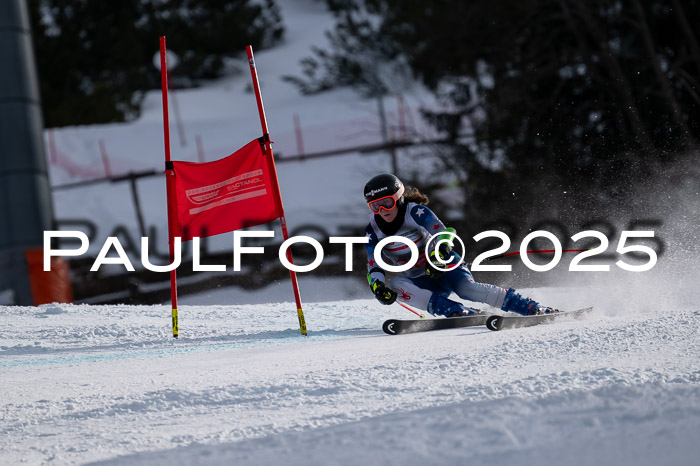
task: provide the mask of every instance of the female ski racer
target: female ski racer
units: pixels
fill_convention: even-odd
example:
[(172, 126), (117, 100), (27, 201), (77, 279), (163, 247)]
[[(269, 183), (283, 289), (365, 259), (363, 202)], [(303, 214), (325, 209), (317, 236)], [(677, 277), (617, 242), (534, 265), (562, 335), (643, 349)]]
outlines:
[[(393, 174), (380, 174), (369, 180), (364, 189), (365, 199), (372, 213), (365, 235), (370, 239), (366, 246), (368, 257), (368, 282), (376, 298), (384, 305), (393, 304), (397, 299), (436, 316), (456, 317), (477, 314), (478, 310), (468, 308), (447, 298), (453, 291), (461, 298), (471, 301), (485, 303), (499, 309), (525, 315), (549, 313), (557, 310), (543, 306), (528, 298), (523, 297), (512, 288), (506, 289), (494, 285), (476, 282), (466, 264), (449, 269), (449, 263), (456, 264), (461, 259), (444, 240), (437, 251), (431, 251), (429, 259), (425, 255), (426, 244), (432, 236), (447, 229), (438, 217), (426, 206), (429, 198), (413, 187), (405, 188), (402, 182)], [(386, 284), (385, 271), (378, 267), (373, 254), (379, 241), (388, 236), (402, 236), (414, 242), (420, 252), (418, 260), (411, 268), (391, 280), (390, 287)], [(382, 249), (382, 257), (389, 265), (403, 265), (412, 257), (409, 247), (402, 242), (391, 242)], [(448, 271), (437, 270), (435, 264)]]

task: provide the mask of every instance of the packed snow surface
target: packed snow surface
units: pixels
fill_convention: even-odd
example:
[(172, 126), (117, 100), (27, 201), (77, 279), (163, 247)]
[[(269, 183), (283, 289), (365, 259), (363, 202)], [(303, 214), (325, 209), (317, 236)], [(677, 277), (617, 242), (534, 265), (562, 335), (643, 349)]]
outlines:
[(310, 335), (301, 337), (293, 303), (222, 306), (181, 306), (179, 340), (170, 337), (170, 311), (167, 306), (116, 306), (52, 305), (37, 307), (0, 307), (0, 464), (69, 464), (99, 462), (106, 464), (324, 464), (451, 464), (500, 465), (611, 464), (624, 465), (699, 464), (700, 400), (700, 309), (691, 305), (663, 312), (650, 308), (625, 309), (607, 298), (608, 306), (582, 289), (545, 288), (526, 291), (556, 306), (596, 305), (595, 312), (583, 320), (565, 321), (518, 330), (491, 332), (482, 327), (397, 336), (384, 335), (379, 328), (386, 318), (413, 318), (398, 305), (386, 307), (371, 299), (307, 304), (305, 311)]
[[(169, 306), (131, 306), (57, 305), (0, 308), (0, 464), (78, 464), (349, 465), (621, 465), (700, 464), (700, 308), (697, 303), (697, 238), (696, 203), (671, 218), (684, 199), (698, 199), (694, 185), (690, 196), (666, 199), (663, 236), (670, 249), (651, 274), (560, 274), (561, 286), (522, 291), (546, 304), (568, 310), (593, 305), (596, 310), (582, 320), (559, 322), (520, 330), (491, 332), (482, 327), (399, 336), (384, 335), (379, 328), (386, 318), (415, 318), (398, 305), (382, 306), (374, 300), (358, 300), (368, 289), (350, 280), (300, 276), (309, 336), (300, 336), (290, 285), (281, 282), (251, 293), (227, 288), (180, 299), (180, 339), (171, 338)], [(295, 155), (295, 114), (302, 123), (306, 153), (381, 142), (376, 102), (360, 99), (349, 89), (303, 97), (281, 76), (300, 73), (299, 60), (326, 42), (323, 33), (331, 24), (329, 13), (317, 1), (280, 1), (287, 31), (284, 44), (255, 54), (276, 155)], [(365, 225), (368, 213), (359, 191), (368, 177), (391, 168), (388, 155), (351, 153), (331, 158), (280, 163), (277, 169), (291, 231), (319, 224), (331, 235), (346, 235), (349, 227)], [(53, 187), (104, 177), (98, 141), (103, 140), (114, 175), (143, 170), (162, 170), (163, 150), (160, 90), (147, 94), (141, 118), (131, 123), (54, 129), (46, 134), (51, 181)], [(243, 73), (177, 93), (186, 141), (179, 141), (172, 121), (173, 159), (199, 161), (196, 138), (202, 142), (201, 157), (208, 161), (223, 157), (261, 134), (244, 58), (240, 60)], [(92, 221), (97, 231), (90, 250), (94, 254), (119, 225), (138, 238), (136, 218), (127, 183), (100, 183), (53, 192), (55, 212), (64, 229), (81, 229), (79, 219)], [(145, 223), (165, 245), (165, 186), (161, 176), (138, 181)], [(432, 104), (419, 89), (404, 92), (407, 124), (422, 139), (433, 137), (415, 111)], [(431, 158), (400, 151), (401, 174), (430, 174)], [(396, 128), (399, 120), (396, 99), (387, 99), (389, 125)], [(230, 250), (230, 235), (212, 239), (215, 249)]]

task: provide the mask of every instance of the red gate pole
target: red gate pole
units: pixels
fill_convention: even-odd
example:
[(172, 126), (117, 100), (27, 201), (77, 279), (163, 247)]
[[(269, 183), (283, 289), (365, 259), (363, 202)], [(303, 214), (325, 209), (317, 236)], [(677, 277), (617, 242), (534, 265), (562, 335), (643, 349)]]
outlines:
[[(257, 73), (253, 53), (252, 46), (247, 46), (246, 48), (259, 114), (263, 136), (264, 146), (264, 150), (271, 176), (270, 176), (276, 204), (280, 213), (281, 228), (285, 242), (289, 237), (288, 232), (275, 165), (271, 142), (261, 95)], [(290, 269), (290, 275), (296, 302), (301, 334), (306, 335), (307, 331), (302, 306), (296, 272)], [(293, 259), (291, 248), (286, 248), (287, 259), (293, 266)]]
[[(175, 189), (175, 174), (171, 160), (169, 123), (167, 69), (165, 36), (160, 36), (160, 45), (163, 117), (164, 131), (165, 159), (166, 190), (167, 200), (168, 226), (170, 264), (174, 262), (174, 238), (179, 229), (177, 221), (177, 209)], [(176, 268), (170, 271), (172, 315), (172, 330), (174, 338), (178, 338), (179, 334), (178, 318)]]

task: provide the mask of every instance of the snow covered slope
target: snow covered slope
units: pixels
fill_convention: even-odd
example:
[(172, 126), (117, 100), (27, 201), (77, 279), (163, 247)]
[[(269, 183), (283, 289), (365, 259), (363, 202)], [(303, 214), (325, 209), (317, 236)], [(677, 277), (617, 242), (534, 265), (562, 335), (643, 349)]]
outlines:
[[(304, 274), (300, 277), (309, 337), (300, 337), (294, 303), (264, 303), (292, 299), (288, 280), (249, 294), (224, 289), (180, 299), (180, 340), (170, 337), (170, 310), (165, 306), (52, 305), (37, 307), (0, 307), (0, 464), (158, 464), (331, 465), (335, 464), (618, 465), (699, 464), (700, 452), (700, 310), (697, 299), (697, 186), (670, 196), (666, 186), (653, 186), (665, 226), (658, 232), (669, 248), (651, 273), (567, 273), (560, 263), (557, 287), (523, 290), (547, 305), (568, 309), (594, 305), (597, 310), (586, 319), (499, 333), (473, 328), (394, 337), (381, 334), (381, 322), (388, 318), (413, 318), (405, 309), (356, 298), (368, 290), (342, 278), (331, 283)], [(288, 35), (285, 46), (255, 54), (277, 153), (294, 153), (293, 114), (301, 115), (307, 152), (379, 139), (374, 102), (360, 101), (348, 90), (304, 98), (278, 77), (298, 72), (298, 59), (308, 54), (308, 45), (321, 41), (329, 20), (319, 1), (293, 0), (281, 2)], [(338, 157), (277, 165), (290, 229), (321, 221), (330, 234), (342, 234), (344, 225), (363, 225), (368, 214), (358, 194), (367, 177), (389, 168), (388, 157), (350, 154)], [(98, 140), (103, 138), (115, 172), (162, 168), (163, 155), (159, 93), (148, 95), (142, 119), (130, 124), (58, 129), (52, 135), (59, 154), (50, 167), (53, 185), (101, 175)], [(249, 78), (245, 73), (177, 94), (189, 143), (181, 147), (173, 127), (175, 159), (198, 160), (193, 137), (201, 134), (207, 161), (227, 154), (260, 134), (253, 96), (245, 91)], [(57, 219), (89, 219), (98, 225), (96, 249), (119, 224), (136, 236), (137, 228), (127, 185), (105, 184), (55, 192)], [(157, 226), (162, 245), (165, 234), (165, 190), (162, 178), (138, 181), (148, 226)], [(230, 248), (230, 235), (221, 235), (222, 247)], [(327, 297), (332, 293), (353, 297), (345, 301)], [(489, 282), (488, 272), (475, 277)]]
[(541, 289), (528, 291), (553, 305), (593, 303), (598, 308), (588, 319), (495, 333), (481, 327), (402, 336), (387, 336), (380, 332), (381, 321), (391, 317), (412, 318), (399, 306), (384, 307), (372, 300), (307, 304), (308, 337), (299, 336), (293, 303), (243, 306), (187, 306), (181, 313), (181, 339), (169, 338), (169, 310), (164, 306), (103, 306), (55, 305), (36, 308), (0, 307), (0, 375), (2, 394), (0, 405), (0, 464), (71, 464), (106, 460), (106, 464), (282, 464), (301, 465), (354, 464), (599, 465), (698, 464), (700, 420), (700, 310), (689, 305), (670, 311), (620, 306), (608, 296), (589, 297), (584, 289)]

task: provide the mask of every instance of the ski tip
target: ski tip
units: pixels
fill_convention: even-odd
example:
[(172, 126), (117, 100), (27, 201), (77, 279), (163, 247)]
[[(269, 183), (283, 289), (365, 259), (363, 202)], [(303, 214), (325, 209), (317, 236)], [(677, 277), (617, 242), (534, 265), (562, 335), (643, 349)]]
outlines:
[(383, 324), (382, 328), (385, 333), (392, 335), (396, 335), (397, 333), (395, 320), (388, 320), (383, 323)]
[(502, 324), (503, 320), (503, 317), (499, 315), (493, 315), (488, 317), (485, 324), (488, 329), (493, 331), (497, 331), (501, 329)]

